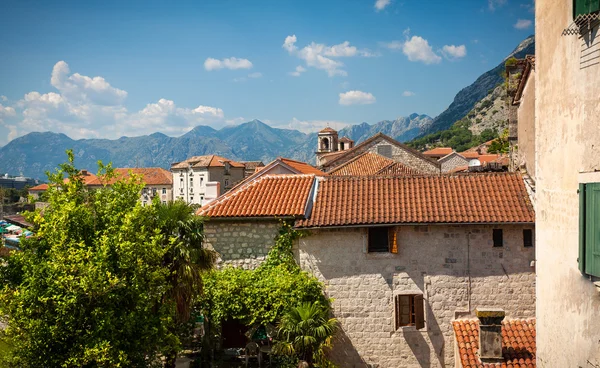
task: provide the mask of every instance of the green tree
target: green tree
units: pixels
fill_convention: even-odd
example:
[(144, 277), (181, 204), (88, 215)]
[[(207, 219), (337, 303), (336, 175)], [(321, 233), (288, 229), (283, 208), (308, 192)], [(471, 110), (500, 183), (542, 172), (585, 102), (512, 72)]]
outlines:
[[(156, 213), (157, 227), (164, 236), (165, 243), (164, 266), (168, 268), (169, 272), (167, 279), (169, 288), (163, 297), (163, 302), (172, 304), (174, 308), (173, 324), (169, 329), (174, 336), (179, 335), (178, 331), (186, 331), (187, 323), (190, 319), (194, 301), (201, 295), (203, 287), (202, 278), (202, 273), (213, 268), (216, 258), (216, 253), (203, 247), (203, 219), (194, 214), (194, 208), (182, 201), (177, 201), (162, 205), (158, 200), (153, 203)], [(167, 347), (165, 367), (174, 367), (177, 354), (181, 344), (180, 337), (174, 343)]]
[(500, 137), (491, 142), (489, 147), (488, 148), (488, 152), (491, 153), (501, 153), (503, 154), (508, 153), (509, 149), (508, 133), (508, 129), (505, 129)]
[[(6, 265), (0, 271), (3, 286), (0, 295), (0, 313), (7, 324), (5, 335), (14, 345), (4, 364), (11, 367), (147, 367), (157, 363), (157, 357), (164, 347), (173, 337), (168, 328), (173, 309), (163, 300), (170, 289), (170, 269), (164, 263), (170, 248), (164, 247), (166, 236), (155, 227), (156, 209), (152, 206), (142, 207), (139, 202), (139, 194), (142, 188), (140, 178), (134, 176), (126, 181), (119, 181), (110, 188), (87, 190), (80, 172), (73, 165), (74, 157), (72, 151), (68, 151), (69, 160), (49, 176), (48, 207), (30, 216), (36, 235), (22, 243), (22, 250), (5, 259)], [(109, 178), (113, 175), (110, 165), (105, 167), (100, 163), (100, 176)], [(65, 174), (69, 180), (63, 182)]]
[(300, 359), (305, 361), (312, 366), (314, 362), (319, 367), (325, 366), (329, 364), (325, 355), (325, 349), (331, 345), (331, 340), (338, 327), (337, 319), (329, 317), (330, 312), (328, 307), (324, 307), (318, 303), (309, 303), (305, 302), (287, 311), (280, 320), (278, 327), (279, 332), (278, 335), (279, 340), (273, 349), (281, 354), (296, 355)]

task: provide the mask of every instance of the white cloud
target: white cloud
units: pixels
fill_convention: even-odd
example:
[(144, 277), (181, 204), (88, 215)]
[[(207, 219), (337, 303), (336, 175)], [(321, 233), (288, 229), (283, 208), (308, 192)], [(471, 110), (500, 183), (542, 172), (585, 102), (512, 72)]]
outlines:
[[(304, 60), (307, 66), (326, 71), (330, 77), (337, 76), (346, 76), (347, 72), (343, 69), (344, 63), (333, 59), (336, 58), (361, 56), (364, 57), (372, 57), (378, 55), (366, 50), (360, 50), (353, 46), (347, 41), (336, 45), (330, 46), (313, 42), (301, 49), (296, 46), (297, 38), (294, 34), (286, 37), (282, 46), (290, 54)], [(293, 75), (297, 76), (293, 71)]]
[(413, 36), (403, 44), (402, 49), (403, 53), (407, 56), (410, 61), (418, 61), (422, 62), (426, 64), (435, 64), (441, 62), (442, 58), (433, 51), (427, 40), (419, 36)]
[(415, 93), (411, 91), (404, 91), (402, 94), (402, 96), (407, 97), (411, 97), (415, 95)]
[(395, 40), (397, 41), (392, 41), (388, 43), (383, 43), (383, 46), (391, 50), (402, 50), (403, 46), (404, 46), (404, 42)]
[(357, 104), (361, 105), (366, 104), (371, 104), (375, 103), (376, 99), (371, 93), (356, 90), (352, 90), (344, 93), (339, 93), (339, 105), (353, 105)]
[(0, 95), (0, 101), (6, 102), (8, 99), (6, 96), (2, 95)]
[(488, 0), (488, 6), (490, 11), (493, 11), (502, 6), (506, 4), (507, 0)]
[(299, 65), (295, 69), (295, 71), (291, 72), (289, 72), (289, 75), (293, 76), (298, 77), (307, 70), (303, 67)]
[(532, 25), (532, 21), (527, 19), (518, 19), (514, 26), (515, 29), (524, 30), (530, 28)]
[(391, 0), (376, 0), (375, 4), (374, 6), (377, 11), (381, 11), (382, 10), (391, 3)]
[(248, 74), (248, 78), (254, 78), (252, 79), (261, 78), (263, 76), (262, 73), (258, 72), (256, 72)]
[(285, 129), (293, 129), (298, 130), (305, 133), (317, 132), (328, 126), (334, 128), (332, 129), (340, 130), (351, 124), (345, 122), (332, 120), (300, 120), (294, 117), (290, 122), (281, 124), (273, 124), (274, 127)]
[(230, 58), (225, 58), (221, 60), (216, 59), (212, 58), (207, 58), (204, 63), (204, 68), (208, 71), (224, 69), (236, 70), (239, 69), (249, 69), (253, 67), (253, 65), (248, 59), (232, 57)]
[(464, 45), (454, 46), (456, 45), (445, 45), (442, 49), (443, 54), (449, 59), (457, 59), (465, 57), (467, 54), (466, 46)]
[(124, 135), (139, 135), (148, 134), (158, 131), (173, 135), (183, 134), (195, 126), (200, 124), (218, 127), (226, 124), (225, 115), (222, 109), (212, 106), (200, 105), (194, 108), (179, 107), (171, 100), (163, 98), (154, 103), (150, 103), (137, 112), (129, 112), (123, 103), (127, 95), (126, 91), (113, 87), (102, 77), (90, 77), (70, 72), (68, 65), (62, 60), (54, 66), (51, 77), (51, 84), (59, 91), (44, 93), (33, 91), (26, 94), (11, 106), (0, 105), (0, 127), (9, 131), (8, 135), (0, 136), (0, 145), (6, 144), (9, 140), (33, 131), (51, 131), (64, 133), (75, 139), (96, 137), (115, 138)]

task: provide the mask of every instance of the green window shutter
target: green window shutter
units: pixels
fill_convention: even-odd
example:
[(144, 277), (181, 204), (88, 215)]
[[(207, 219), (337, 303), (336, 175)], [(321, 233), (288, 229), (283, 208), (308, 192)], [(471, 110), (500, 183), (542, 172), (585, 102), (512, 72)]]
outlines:
[(593, 13), (600, 10), (600, 0), (573, 0), (574, 12), (574, 18), (580, 15), (588, 14)]
[(585, 218), (586, 213), (585, 209), (586, 199), (585, 194), (586, 186), (585, 184), (579, 184), (579, 254), (578, 261), (579, 269), (581, 273), (585, 274), (585, 245), (586, 217)]
[(586, 203), (585, 210), (586, 214), (585, 249), (585, 273), (593, 276), (600, 277), (600, 183), (586, 184)]

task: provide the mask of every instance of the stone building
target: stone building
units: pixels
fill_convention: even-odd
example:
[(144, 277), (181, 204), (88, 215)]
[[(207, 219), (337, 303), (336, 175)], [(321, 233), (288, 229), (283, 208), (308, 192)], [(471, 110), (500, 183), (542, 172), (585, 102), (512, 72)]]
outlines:
[(600, 216), (599, 207), (600, 165), (600, 35), (599, 31), (600, 3), (596, 1), (537, 1), (535, 21), (536, 46), (535, 65), (535, 147), (536, 207), (537, 213), (536, 236), (539, 246), (536, 255), (537, 283), (537, 358), (538, 367), (600, 367), (600, 283)]
[(470, 160), (466, 158), (462, 155), (454, 151), (444, 156), (438, 160), (441, 166), (441, 173), (447, 173), (452, 172), (458, 169), (466, 169), (468, 165)]
[(367, 151), (340, 165), (335, 167), (330, 171), (327, 174), (331, 176), (344, 176), (379, 175), (417, 175), (422, 173), (417, 170), (386, 157), (370, 151)]
[(207, 184), (210, 182), (218, 182), (219, 194), (220, 195), (232, 188), (237, 183), (244, 179), (245, 168), (244, 164), (215, 155), (207, 155), (205, 156), (195, 156), (180, 162), (172, 164), (171, 168), (173, 184), (173, 193), (174, 199), (180, 199), (191, 204), (202, 204), (207, 194)]
[(440, 164), (435, 159), (426, 157), (421, 153), (405, 145), (382, 133), (378, 133), (368, 139), (357, 145), (347, 145), (343, 151), (335, 150), (323, 143), (325, 140), (333, 142), (337, 142), (337, 132), (329, 127), (320, 132), (317, 139), (319, 140), (319, 149), (317, 153), (317, 167), (323, 171), (328, 172), (341, 165), (367, 152), (375, 153), (400, 163), (413, 170), (426, 174), (436, 174), (440, 173)]
[(244, 177), (247, 177), (253, 174), (258, 170), (262, 169), (265, 165), (262, 161), (241, 161), (241, 163), (245, 166)]
[(452, 322), (456, 316), (470, 316), (477, 306), (502, 307), (510, 319), (534, 317), (535, 295), (535, 274), (531, 264), (534, 258), (533, 211), (520, 174), (469, 174), (457, 176), (377, 177), (317, 177), (310, 175), (271, 175), (238, 187), (197, 212), (210, 218), (206, 223), (207, 243), (220, 253), (223, 262), (246, 267), (256, 267), (264, 257), (277, 233), (279, 218), (294, 222), (296, 228), (306, 230), (308, 235), (295, 243), (297, 260), (303, 269), (309, 271), (325, 283), (327, 295), (333, 299), (333, 313), (342, 326), (331, 357), (341, 367), (454, 367), (454, 337)]

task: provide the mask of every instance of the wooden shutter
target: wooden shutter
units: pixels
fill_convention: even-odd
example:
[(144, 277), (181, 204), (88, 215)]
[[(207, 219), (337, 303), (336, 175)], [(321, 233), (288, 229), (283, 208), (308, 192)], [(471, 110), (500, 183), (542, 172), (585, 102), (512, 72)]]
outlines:
[(394, 296), (394, 301), (395, 321), (395, 330), (397, 330), (400, 326), (400, 320), (401, 320), (400, 316), (401, 310), (400, 301), (400, 297), (401, 296), (398, 295)]
[(391, 227), (388, 232), (389, 252), (392, 253), (396, 254), (398, 253), (397, 240), (397, 234), (396, 229), (395, 227)]
[(586, 244), (585, 239), (586, 225), (586, 195), (585, 197), (586, 185), (581, 183), (579, 186), (579, 252), (578, 263), (579, 269), (581, 273), (585, 274), (585, 248)]
[(590, 14), (600, 10), (600, 0), (573, 0), (574, 12), (574, 18), (580, 15)]
[(586, 229), (585, 234), (585, 273), (594, 276), (600, 277), (600, 183), (592, 183), (586, 185), (586, 189), (585, 193), (586, 199), (585, 213), (586, 211), (585, 222)]
[(425, 327), (424, 308), (424, 302), (422, 293), (414, 296), (414, 300), (415, 320), (415, 326), (417, 330), (423, 329)]

